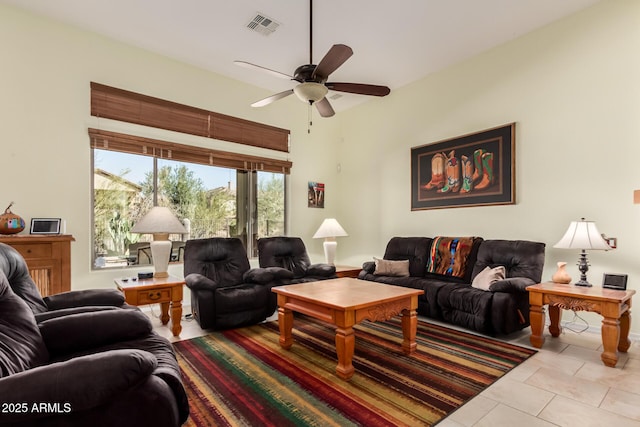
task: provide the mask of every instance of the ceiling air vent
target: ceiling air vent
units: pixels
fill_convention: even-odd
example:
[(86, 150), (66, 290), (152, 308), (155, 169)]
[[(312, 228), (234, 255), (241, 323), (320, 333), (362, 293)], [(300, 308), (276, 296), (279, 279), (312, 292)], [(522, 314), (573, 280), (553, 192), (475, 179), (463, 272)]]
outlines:
[(343, 95), (336, 93), (328, 97), (331, 99), (334, 100), (340, 99)]
[(280, 25), (279, 23), (263, 14), (259, 12), (257, 12), (255, 17), (247, 24), (247, 28), (251, 30), (255, 31), (265, 36), (267, 36), (274, 32)]

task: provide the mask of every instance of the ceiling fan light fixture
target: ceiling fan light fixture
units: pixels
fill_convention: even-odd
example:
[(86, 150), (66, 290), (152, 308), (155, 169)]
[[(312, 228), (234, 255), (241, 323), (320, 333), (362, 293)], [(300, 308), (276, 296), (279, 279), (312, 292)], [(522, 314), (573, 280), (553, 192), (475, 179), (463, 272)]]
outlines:
[(306, 103), (313, 103), (323, 99), (328, 92), (328, 88), (324, 85), (319, 83), (311, 82), (305, 82), (296, 86), (293, 90), (296, 96), (302, 101)]

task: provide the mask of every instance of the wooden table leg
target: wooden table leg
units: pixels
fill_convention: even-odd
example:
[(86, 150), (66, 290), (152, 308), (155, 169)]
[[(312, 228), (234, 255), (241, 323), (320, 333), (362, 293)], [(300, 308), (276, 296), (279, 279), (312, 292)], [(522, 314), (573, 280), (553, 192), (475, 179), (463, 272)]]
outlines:
[(620, 336), (620, 329), (619, 320), (614, 318), (604, 318), (602, 322), (602, 327), (601, 331), (604, 350), (601, 355), (601, 359), (606, 366), (613, 367), (617, 364), (618, 357), (617, 352), (617, 348)]
[(336, 330), (336, 338), (335, 336), (336, 349), (338, 360), (338, 364), (336, 368), (336, 374), (343, 379), (348, 380), (353, 376), (354, 368), (352, 362), (355, 346), (355, 337), (353, 327), (347, 327), (343, 328), (339, 327)]
[(626, 310), (622, 315), (619, 320), (620, 332), (620, 336), (618, 344), (618, 351), (623, 352), (627, 352), (631, 345), (631, 342), (628, 337), (630, 329), (631, 320), (631, 316), (629, 310)]
[(417, 319), (417, 315), (416, 310), (408, 310), (404, 309), (402, 313), (402, 323), (403, 339), (402, 348), (404, 353), (408, 355), (412, 353), (416, 350), (417, 346), (416, 341)]
[(560, 324), (561, 319), (562, 315), (562, 312), (559, 306), (549, 305), (549, 315), (550, 321), (549, 332), (553, 337), (557, 337), (561, 334), (562, 328)]
[(282, 307), (278, 307), (278, 318), (280, 334), (279, 342), (282, 348), (287, 349), (291, 347), (293, 342), (292, 335), (293, 318), (293, 314), (292, 310)]
[(164, 302), (160, 303), (161, 309), (161, 314), (160, 319), (163, 325), (166, 325), (170, 319), (169, 312), (169, 308), (170, 302), (166, 301), (168, 302)]
[(545, 323), (545, 311), (543, 306), (531, 304), (530, 309), (530, 323), (532, 334), (531, 332), (530, 341), (531, 345), (537, 348), (541, 348), (545, 341), (543, 334), (544, 327)]
[(179, 336), (182, 330), (181, 322), (182, 312), (182, 306), (181, 301), (171, 301), (171, 312), (172, 332), (174, 336)]

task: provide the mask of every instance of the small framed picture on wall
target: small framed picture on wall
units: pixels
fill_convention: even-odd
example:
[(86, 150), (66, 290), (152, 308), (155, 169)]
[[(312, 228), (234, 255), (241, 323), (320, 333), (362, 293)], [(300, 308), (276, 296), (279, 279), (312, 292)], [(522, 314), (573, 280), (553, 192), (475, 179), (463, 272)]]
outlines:
[(325, 192), (325, 185), (322, 183), (308, 181), (308, 207), (313, 208), (324, 208)]

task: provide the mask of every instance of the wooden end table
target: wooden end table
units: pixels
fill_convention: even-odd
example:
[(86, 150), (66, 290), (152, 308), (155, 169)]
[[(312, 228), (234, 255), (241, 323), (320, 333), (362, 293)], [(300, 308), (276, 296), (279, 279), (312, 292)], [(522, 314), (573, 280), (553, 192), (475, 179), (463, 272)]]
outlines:
[(597, 287), (583, 287), (570, 284), (562, 284), (547, 282), (530, 286), (526, 288), (529, 292), (530, 308), (530, 321), (532, 333), (530, 337), (530, 342), (534, 347), (541, 348), (545, 340), (543, 333), (545, 322), (545, 316), (544, 305), (548, 305), (550, 321), (549, 332), (554, 337), (558, 337), (561, 332), (560, 320), (561, 316), (561, 309), (596, 312), (603, 316), (601, 332), (604, 351), (601, 355), (601, 359), (606, 366), (613, 367), (617, 364), (618, 358), (617, 351), (627, 352), (631, 344), (628, 338), (631, 320), (630, 311), (635, 290), (614, 290)]
[(361, 267), (345, 266), (336, 266), (336, 276), (339, 278), (349, 277), (350, 278), (357, 278), (362, 269)]
[(402, 313), (402, 324), (403, 338), (402, 349), (405, 354), (411, 354), (416, 348), (417, 312), (417, 297), (425, 292), (422, 290), (382, 284), (350, 278), (340, 278), (275, 287), (271, 290), (278, 294), (278, 316), (280, 333), (279, 344), (286, 349), (290, 348), (293, 342), (292, 334), (293, 312), (299, 312), (332, 324), (336, 326), (336, 350), (338, 361), (335, 374), (346, 380), (351, 378), (354, 372), (352, 361), (355, 348), (355, 338), (353, 326), (363, 320), (378, 321), (387, 320)]
[(163, 325), (166, 325), (171, 318), (172, 324), (172, 332), (174, 336), (178, 336), (182, 329), (181, 323), (183, 291), (184, 280), (173, 276), (167, 276), (169, 277), (133, 280), (131, 279), (116, 279), (115, 283), (118, 289), (123, 292), (125, 296), (125, 300), (128, 304), (136, 306), (159, 303), (161, 307), (161, 315), (160, 319)]

